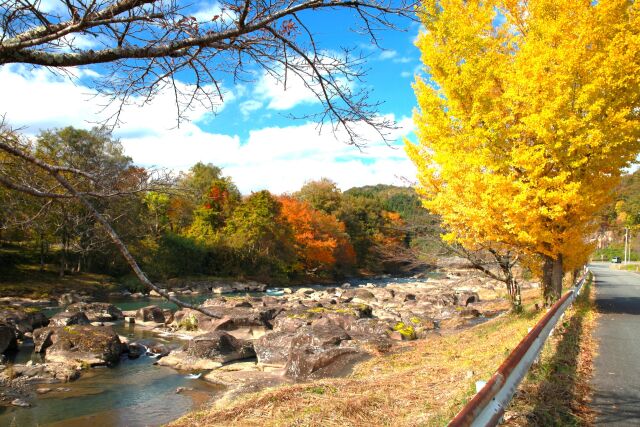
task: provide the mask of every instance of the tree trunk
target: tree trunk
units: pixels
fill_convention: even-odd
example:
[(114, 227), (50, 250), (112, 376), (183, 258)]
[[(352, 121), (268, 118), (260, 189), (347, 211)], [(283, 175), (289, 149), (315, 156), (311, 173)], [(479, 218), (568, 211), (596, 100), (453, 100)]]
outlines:
[(40, 236), (40, 272), (44, 271), (44, 255), (45, 257), (44, 251), (45, 253), (44, 233), (41, 232), (39, 238)]
[(553, 267), (552, 282), (553, 284), (554, 300), (559, 300), (562, 294), (563, 278), (564, 277), (563, 260), (561, 253), (555, 261), (554, 259)]
[(550, 257), (545, 255), (542, 260), (544, 260), (542, 270), (543, 270), (542, 279), (542, 284), (543, 295), (544, 301), (546, 306), (550, 306), (554, 301), (553, 284), (553, 272), (554, 260)]
[(546, 306), (550, 306), (561, 297), (564, 271), (563, 270), (563, 262), (562, 255), (560, 255), (555, 259), (545, 255), (544, 258), (542, 283), (544, 300)]
[(521, 290), (520, 285), (515, 279), (512, 275), (509, 275), (507, 279), (507, 286), (511, 301), (513, 312), (522, 312), (522, 307)]

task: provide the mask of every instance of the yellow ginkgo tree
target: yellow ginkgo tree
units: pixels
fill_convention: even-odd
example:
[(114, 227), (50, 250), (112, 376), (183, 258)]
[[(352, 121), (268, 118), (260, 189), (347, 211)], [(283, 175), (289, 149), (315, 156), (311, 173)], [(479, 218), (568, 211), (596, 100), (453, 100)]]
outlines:
[(614, 0), (501, 0), (424, 0), (418, 12), (424, 26), (417, 40), (427, 77), (418, 77), (414, 85), (419, 107), (415, 114), (418, 143), (407, 142), (407, 152), (418, 168), (419, 187), (426, 208), (441, 216), (447, 239), (470, 249), (491, 247), (496, 251), (516, 253), (530, 260), (537, 260), (547, 302), (560, 297), (563, 273), (579, 267), (588, 259), (596, 215), (610, 197), (623, 168), (633, 162), (640, 150), (640, 3), (632, 1)]

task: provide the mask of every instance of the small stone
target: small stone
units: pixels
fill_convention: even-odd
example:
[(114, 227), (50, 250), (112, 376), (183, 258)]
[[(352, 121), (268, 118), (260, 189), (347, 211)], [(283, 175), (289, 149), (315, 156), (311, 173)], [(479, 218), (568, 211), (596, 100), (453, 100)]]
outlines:
[(473, 377), (474, 373), (474, 371), (472, 370), (468, 370), (466, 373), (466, 379), (471, 379)]
[(30, 407), (31, 405), (31, 404), (21, 399), (15, 399), (10, 403), (14, 406), (21, 407)]
[(39, 394), (45, 394), (50, 392), (53, 390), (50, 388), (39, 388), (35, 391)]

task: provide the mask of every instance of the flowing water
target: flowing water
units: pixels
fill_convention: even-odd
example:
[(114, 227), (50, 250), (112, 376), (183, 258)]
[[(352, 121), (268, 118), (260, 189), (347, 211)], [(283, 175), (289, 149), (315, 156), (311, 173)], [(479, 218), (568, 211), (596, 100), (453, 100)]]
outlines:
[[(38, 396), (31, 401), (32, 408), (0, 407), (0, 426), (30, 427), (35, 426), (90, 426), (95, 427), (110, 426), (154, 426), (169, 422), (215, 398), (222, 392), (222, 388), (211, 385), (202, 380), (188, 378), (188, 372), (178, 372), (169, 368), (153, 365), (154, 358), (144, 355), (135, 360), (123, 359), (117, 366), (97, 368), (83, 371), (81, 378), (73, 382), (58, 384), (43, 384), (38, 387), (52, 388), (51, 392)], [(171, 348), (176, 348), (184, 344), (180, 340), (160, 337), (148, 330), (133, 326), (118, 325), (114, 327), (117, 333), (142, 344), (162, 343)], [(32, 353), (32, 347), (24, 346), (15, 356), (15, 363), (23, 363), (29, 360), (39, 361), (39, 355)], [(149, 301), (131, 301), (129, 307), (137, 304), (148, 305)], [(177, 387), (187, 388), (182, 393), (176, 394)]]
[[(30, 427), (35, 426), (78, 427), (120, 427), (157, 426), (174, 420), (189, 411), (195, 409), (216, 398), (222, 393), (223, 389), (199, 379), (188, 378), (188, 373), (154, 365), (154, 358), (145, 355), (131, 361), (125, 358), (116, 366), (83, 370), (81, 378), (73, 382), (58, 384), (43, 384), (39, 386), (53, 389), (49, 393), (36, 396), (31, 402), (33, 406), (29, 408), (0, 407), (0, 426)], [(117, 333), (141, 344), (161, 343), (176, 349), (185, 343), (178, 339), (162, 337), (144, 328), (120, 324), (114, 327)], [(139, 299), (121, 298), (106, 301), (114, 304), (124, 311), (154, 305), (175, 310), (177, 306), (160, 298), (143, 298)], [(40, 355), (32, 353), (32, 346), (24, 346), (14, 356), (13, 363), (24, 363), (30, 360), (42, 362)], [(351, 280), (351, 284), (355, 286), (372, 281), (377, 286), (383, 286), (391, 282), (416, 281), (412, 279), (388, 278), (375, 280)], [(197, 304), (212, 296), (199, 295), (191, 297), (181, 297), (184, 301)], [(49, 317), (62, 309), (53, 307), (45, 312)], [(187, 388), (182, 393), (175, 393), (178, 387)], [(314, 289), (323, 285), (311, 285)]]

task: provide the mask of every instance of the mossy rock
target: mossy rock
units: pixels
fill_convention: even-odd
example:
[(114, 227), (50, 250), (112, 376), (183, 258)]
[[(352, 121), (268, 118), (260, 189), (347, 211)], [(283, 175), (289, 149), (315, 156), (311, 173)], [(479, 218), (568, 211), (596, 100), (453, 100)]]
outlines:
[(399, 332), (404, 340), (413, 340), (417, 339), (417, 334), (415, 328), (410, 324), (406, 324), (403, 322), (399, 322), (394, 326), (393, 330)]

